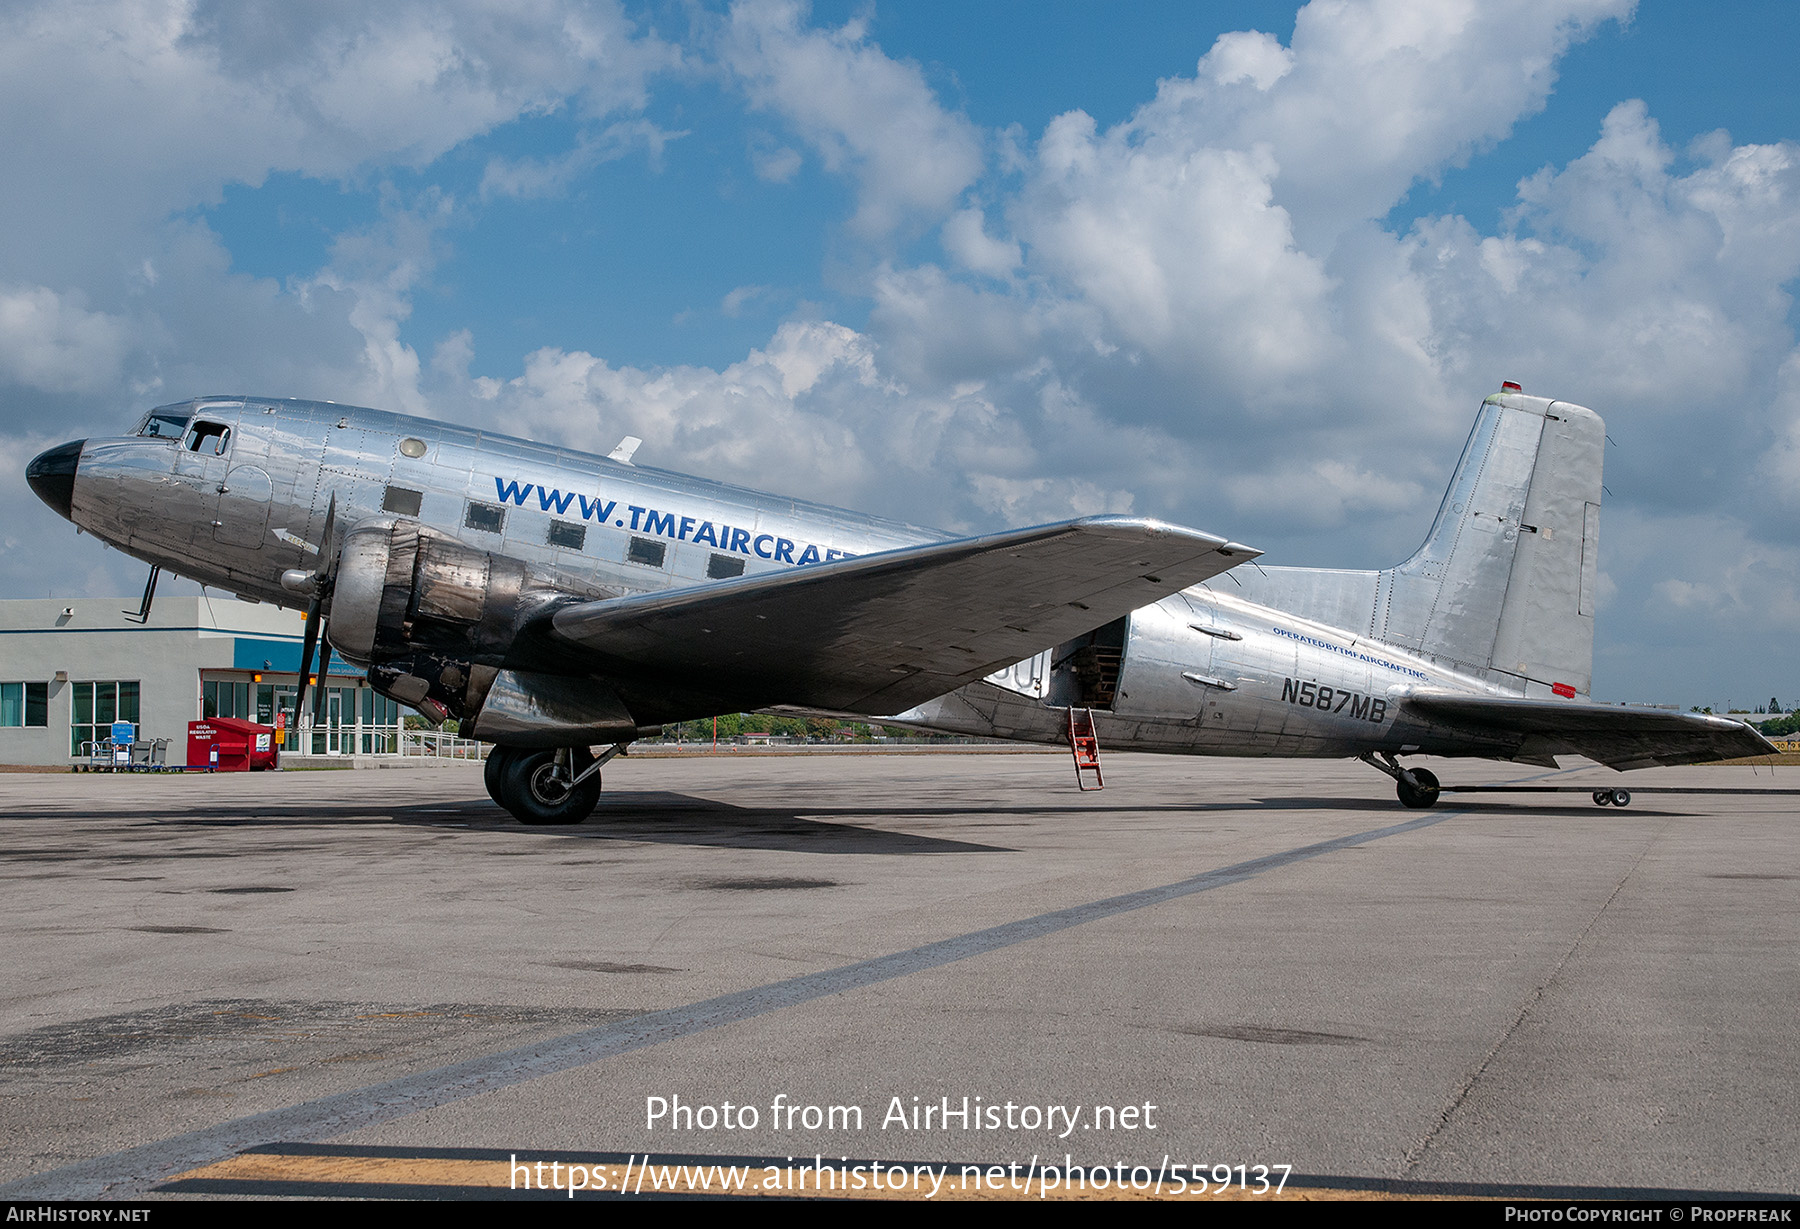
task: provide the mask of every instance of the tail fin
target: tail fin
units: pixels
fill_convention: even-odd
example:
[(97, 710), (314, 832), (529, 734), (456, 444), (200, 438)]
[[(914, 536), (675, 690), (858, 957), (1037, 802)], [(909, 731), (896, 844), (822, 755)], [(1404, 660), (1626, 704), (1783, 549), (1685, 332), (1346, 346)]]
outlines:
[(1605, 432), (1600, 416), (1581, 406), (1508, 392), (1486, 398), (1426, 541), (1408, 561), (1380, 573), (1270, 567), (1265, 577), (1243, 576), (1247, 598), (1298, 615), (1349, 629), (1520, 688), (1530, 681), (1566, 694), (1590, 691), (1598, 528)]

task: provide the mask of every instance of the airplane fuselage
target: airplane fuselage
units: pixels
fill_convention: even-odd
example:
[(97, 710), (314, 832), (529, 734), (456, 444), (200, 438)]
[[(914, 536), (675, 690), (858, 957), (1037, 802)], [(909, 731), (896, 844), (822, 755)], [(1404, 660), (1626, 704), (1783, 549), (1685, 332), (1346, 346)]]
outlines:
[(1515, 737), (1476, 739), (1403, 713), (1399, 701), (1419, 688), (1489, 695), (1515, 694), (1400, 649), (1232, 596), (1227, 578), (1193, 588), (1135, 612), (1114, 633), (1120, 641), (1116, 686), (1096, 688), (1078, 656), (1100, 646), (1063, 646), (900, 716), (903, 721), (930, 728), (1040, 742), (1065, 740), (1069, 706), (1090, 708), (1101, 743), (1110, 749), (1235, 756), (1340, 757), (1374, 752), (1509, 756), (1520, 741)]
[(623, 596), (880, 551), (948, 536), (922, 528), (489, 433), (380, 411), (315, 402), (213, 397), (157, 410), (168, 422), (190, 415), (179, 435), (87, 440), (69, 511), (75, 524), (142, 560), (255, 600), (297, 605), (280, 583), (284, 571), (316, 567), (318, 540), (333, 498), (341, 526), (388, 514), (417, 518), (481, 550), (579, 576), (594, 588)]
[[(380, 517), (411, 517), (472, 547), (578, 583), (586, 597), (628, 596), (862, 555), (948, 538), (937, 531), (512, 438), (390, 413), (325, 403), (230, 397), (202, 399), (153, 411), (135, 436), (85, 441), (68, 513), (76, 524), (140, 559), (250, 599), (299, 606), (282, 576), (315, 567), (329, 507), (345, 526)], [(1090, 708), (1106, 746), (1204, 754), (1341, 756), (1375, 751), (1507, 755), (1519, 738), (1474, 739), (1401, 714), (1398, 699), (1417, 687), (1519, 695), (1400, 649), (1234, 597), (1227, 577), (1170, 597), (1068, 644), (895, 717), (896, 722), (1031, 741), (1062, 741), (1070, 707)]]

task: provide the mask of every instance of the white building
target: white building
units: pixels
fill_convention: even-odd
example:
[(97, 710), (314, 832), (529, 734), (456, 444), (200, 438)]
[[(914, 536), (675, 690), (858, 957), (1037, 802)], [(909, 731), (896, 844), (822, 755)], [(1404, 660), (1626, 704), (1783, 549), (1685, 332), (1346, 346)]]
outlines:
[[(132, 722), (139, 742), (167, 739), (166, 763), (185, 764), (188, 722), (209, 717), (240, 717), (275, 726), (280, 712), (291, 714), (305, 624), (299, 612), (204, 595), (158, 598), (145, 626), (123, 611), (136, 603), (118, 599), (0, 601), (0, 763), (24, 765), (87, 764), (90, 745), (109, 738), (113, 721)], [(312, 697), (309, 693), (301, 730), (286, 732), (286, 753), (329, 756), (399, 754), (402, 711), (397, 703), (376, 693), (341, 661), (334, 659), (325, 680), (325, 714), (315, 729), (311, 723)]]

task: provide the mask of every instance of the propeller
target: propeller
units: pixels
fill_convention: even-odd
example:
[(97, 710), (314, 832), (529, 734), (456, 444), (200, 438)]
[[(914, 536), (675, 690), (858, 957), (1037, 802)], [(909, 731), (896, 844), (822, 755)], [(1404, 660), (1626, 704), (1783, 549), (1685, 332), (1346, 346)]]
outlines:
[[(295, 696), (292, 724), (297, 731), (312, 668), (315, 651), (323, 634), (324, 608), (329, 596), (337, 556), (332, 549), (332, 535), (335, 519), (335, 492), (329, 502), (319, 549), (320, 564), (313, 581), (313, 593), (307, 604), (300, 671)], [(323, 710), (324, 691), (322, 684), (315, 697), (314, 722), (316, 727)], [(327, 641), (326, 664), (328, 669), (332, 649)], [(325, 672), (321, 670), (321, 683)]]
[(323, 684), (330, 671), (334, 651), (328, 640), (321, 636), (324, 641), (323, 655), (319, 672), (320, 685), (315, 689), (313, 711), (313, 724), (316, 729), (323, 719), (325, 704), (325, 688)]

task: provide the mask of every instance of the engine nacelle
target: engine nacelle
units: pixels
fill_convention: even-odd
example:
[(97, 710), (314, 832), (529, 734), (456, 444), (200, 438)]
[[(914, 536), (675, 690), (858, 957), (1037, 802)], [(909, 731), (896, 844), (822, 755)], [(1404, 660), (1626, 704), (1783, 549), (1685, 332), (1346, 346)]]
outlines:
[(597, 680), (573, 678), (550, 673), (502, 669), (489, 681), (482, 704), (472, 723), (465, 722), (464, 731), (484, 740), (515, 746), (548, 747), (625, 742), (660, 731), (660, 727), (643, 728), (611, 689)]
[(558, 601), (608, 596), (564, 577), (539, 574), (520, 561), (478, 549), (410, 520), (385, 518), (361, 523), (348, 532), (341, 548), (330, 610), (330, 641), (345, 658), (367, 667), (371, 684), (378, 690), (437, 719), (456, 717), (473, 736), (520, 746), (558, 746), (628, 740), (637, 735), (637, 723), (604, 682), (533, 672), (514, 660), (521, 630), (532, 617)]

